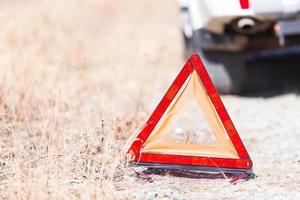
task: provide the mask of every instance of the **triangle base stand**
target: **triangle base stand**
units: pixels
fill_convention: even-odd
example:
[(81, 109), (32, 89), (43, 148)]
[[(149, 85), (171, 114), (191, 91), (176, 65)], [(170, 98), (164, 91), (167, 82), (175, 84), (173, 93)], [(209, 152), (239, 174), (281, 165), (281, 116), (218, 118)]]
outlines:
[[(187, 165), (165, 164), (157, 163), (135, 162), (130, 162), (129, 165), (133, 167), (137, 167), (139, 166), (148, 168), (148, 170), (155, 174), (161, 174), (159, 173), (154, 173), (157, 172), (164, 172), (168, 171), (172, 174), (176, 173), (177, 174), (181, 174), (182, 176), (187, 175), (187, 177), (194, 178), (200, 177), (201, 178), (225, 178), (224, 174), (230, 177), (234, 177), (239, 176), (244, 174), (243, 180), (244, 179), (248, 179), (253, 178), (256, 176), (255, 175), (251, 169), (241, 169), (231, 168), (211, 167), (197, 166)], [(217, 176), (220, 175), (222, 176)]]

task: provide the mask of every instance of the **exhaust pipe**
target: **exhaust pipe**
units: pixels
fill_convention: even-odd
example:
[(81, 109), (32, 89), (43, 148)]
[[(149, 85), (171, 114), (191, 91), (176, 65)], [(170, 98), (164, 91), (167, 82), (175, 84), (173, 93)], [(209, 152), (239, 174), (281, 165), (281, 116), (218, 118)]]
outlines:
[(233, 19), (225, 28), (226, 31), (229, 32), (238, 34), (242, 35), (246, 35), (248, 36), (260, 34), (271, 30), (272, 32), (272, 27), (273, 23), (269, 21), (262, 21), (254, 17), (250, 16), (244, 16), (242, 17), (238, 17)]

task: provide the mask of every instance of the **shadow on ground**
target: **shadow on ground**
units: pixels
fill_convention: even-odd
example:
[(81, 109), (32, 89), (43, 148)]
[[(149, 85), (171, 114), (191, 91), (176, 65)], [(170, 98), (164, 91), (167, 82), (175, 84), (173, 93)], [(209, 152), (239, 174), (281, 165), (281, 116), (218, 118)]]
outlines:
[(271, 97), (291, 93), (300, 94), (300, 53), (289, 55), (279, 55), (271, 57), (263, 57), (259, 59), (248, 59), (247, 64), (247, 79), (245, 87), (245, 91), (241, 96), (256, 97)]

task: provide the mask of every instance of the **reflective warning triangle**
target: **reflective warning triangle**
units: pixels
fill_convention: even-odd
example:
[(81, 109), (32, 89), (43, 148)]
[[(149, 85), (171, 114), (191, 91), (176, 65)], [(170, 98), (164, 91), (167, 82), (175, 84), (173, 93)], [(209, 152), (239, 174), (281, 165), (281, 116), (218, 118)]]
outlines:
[[(192, 55), (176, 78), (167, 92), (133, 143), (128, 151), (127, 158), (131, 164), (155, 168), (178, 169), (182, 169), (206, 171), (235, 173), (243, 172), (252, 173), (252, 162), (219, 96), (199, 56), (195, 54)], [(198, 144), (187, 142), (180, 142), (170, 139), (170, 135), (175, 134), (173, 130), (174, 126), (187, 105), (192, 100), (196, 100), (197, 104), (202, 112), (216, 140), (216, 144)], [(203, 121), (198, 122), (203, 124)]]

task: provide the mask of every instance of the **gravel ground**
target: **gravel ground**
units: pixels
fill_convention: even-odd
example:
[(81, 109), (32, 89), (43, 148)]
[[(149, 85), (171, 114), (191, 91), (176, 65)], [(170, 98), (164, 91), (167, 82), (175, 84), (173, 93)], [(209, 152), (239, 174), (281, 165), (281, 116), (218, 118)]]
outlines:
[(228, 180), (211, 180), (203, 179), (199, 180), (173, 177), (165, 177), (155, 176), (153, 183), (143, 185), (137, 188), (138, 192), (141, 188), (144, 193), (137, 192), (140, 198), (145, 194), (148, 199), (152, 199), (156, 194), (160, 197), (168, 196), (177, 199), (250, 199), (300, 199), (299, 187), (300, 183), (299, 175), (300, 171), (300, 149), (298, 144), (300, 137), (298, 132), (300, 115), (298, 111), (300, 108), (299, 97), (291, 94), (267, 99), (261, 98), (245, 98), (233, 96), (223, 96), (222, 98), (250, 154), (254, 164), (254, 171), (257, 177), (249, 181), (243, 182), (233, 186), (228, 183)]
[(1, 1), (0, 20), (3, 24), (0, 36), (1, 73), (0, 96), (0, 199), (7, 199), (244, 199), (300, 199), (300, 130), (300, 97), (296, 94), (283, 94), (268, 98), (255, 97), (222, 96), (225, 105), (253, 161), (256, 179), (231, 185), (226, 178), (218, 180), (181, 178), (170, 176), (153, 176), (153, 184), (135, 177), (131, 169), (124, 167), (124, 155), (134, 135), (142, 126), (183, 65), (181, 36), (179, 27), (178, 10), (174, 0), (158, 1), (105, 1), (87, 0), (45, 1)]

